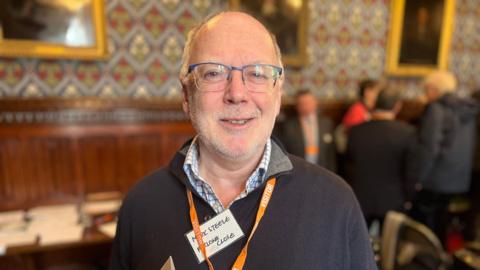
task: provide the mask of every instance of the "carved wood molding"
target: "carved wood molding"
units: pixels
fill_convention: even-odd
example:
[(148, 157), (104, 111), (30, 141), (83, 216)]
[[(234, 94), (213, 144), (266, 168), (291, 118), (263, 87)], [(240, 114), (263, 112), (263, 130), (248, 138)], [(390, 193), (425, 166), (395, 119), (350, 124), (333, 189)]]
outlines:
[(88, 123), (96, 123), (163, 122), (181, 122), (188, 121), (188, 118), (182, 110), (180, 101), (175, 101), (169, 102), (157, 100), (108, 99), (91, 98), (69, 99), (64, 99), (52, 98), (50, 99), (33, 99), (28, 100), (16, 99), (6, 99), (0, 100), (0, 123), (7, 124), (40, 123), (77, 124)]
[[(0, 99), (0, 124), (17, 124), (42, 123), (63, 124), (118, 123), (166, 122), (183, 122), (188, 121), (188, 117), (182, 110), (181, 100), (168, 101), (157, 99), (103, 99), (91, 97), (89, 98), (67, 99), (54, 98), (40, 99)], [(340, 122), (351, 101), (339, 100), (319, 100), (319, 109), (336, 123)], [(416, 101), (406, 101), (402, 110), (399, 115), (399, 119), (409, 121), (418, 118), (423, 110), (423, 104)], [(279, 118), (280, 122), (286, 115), (291, 115), (295, 109), (294, 100), (286, 98), (282, 103), (282, 111)]]

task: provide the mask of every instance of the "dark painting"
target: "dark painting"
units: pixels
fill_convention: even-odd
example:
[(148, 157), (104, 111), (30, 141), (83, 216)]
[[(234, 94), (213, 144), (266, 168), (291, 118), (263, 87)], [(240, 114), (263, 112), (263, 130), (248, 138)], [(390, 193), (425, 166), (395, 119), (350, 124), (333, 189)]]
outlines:
[(399, 64), (430, 65), (438, 66), (438, 58), (440, 46), (440, 41), (442, 29), (442, 17), (444, 13), (444, 9), (445, 1), (441, 0), (407, 0), (405, 3), (405, 12), (402, 30), (402, 37), (399, 60)]

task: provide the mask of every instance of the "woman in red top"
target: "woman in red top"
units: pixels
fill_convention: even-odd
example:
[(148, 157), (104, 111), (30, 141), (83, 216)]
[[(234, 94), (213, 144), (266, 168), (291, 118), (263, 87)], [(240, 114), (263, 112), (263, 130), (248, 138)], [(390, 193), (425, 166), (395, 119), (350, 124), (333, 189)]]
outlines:
[(370, 120), (370, 111), (375, 104), (378, 93), (379, 92), (380, 84), (378, 81), (372, 80), (365, 80), (360, 83), (359, 92), (360, 100), (351, 105), (346, 113), (343, 118), (342, 123), (346, 130), (353, 126), (364, 122)]

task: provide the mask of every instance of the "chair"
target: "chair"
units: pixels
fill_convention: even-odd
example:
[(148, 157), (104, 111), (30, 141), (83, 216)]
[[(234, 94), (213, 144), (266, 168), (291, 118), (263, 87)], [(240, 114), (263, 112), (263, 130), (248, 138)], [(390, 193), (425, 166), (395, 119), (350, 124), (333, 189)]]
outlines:
[(447, 269), (451, 263), (451, 258), (444, 250), (441, 243), (433, 232), (424, 225), (414, 220), (399, 212), (389, 211), (387, 214), (384, 222), (381, 243), (381, 262), (382, 270), (431, 270), (440, 270)]

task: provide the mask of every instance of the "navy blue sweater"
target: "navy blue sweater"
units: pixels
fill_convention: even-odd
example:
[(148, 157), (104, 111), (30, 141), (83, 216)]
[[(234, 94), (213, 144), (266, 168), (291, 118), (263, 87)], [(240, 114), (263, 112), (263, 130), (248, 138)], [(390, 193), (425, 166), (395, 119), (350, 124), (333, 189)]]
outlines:
[[(363, 217), (357, 202), (351, 190), (345, 182), (335, 175), (320, 167), (307, 163), (301, 159), (285, 154), (275, 142), (272, 146), (272, 155), (267, 175), (277, 177), (277, 183), (264, 217), (249, 245), (248, 255), (244, 269), (299, 269), (303, 270), (314, 269), (376, 269)], [(198, 264), (195, 256), (184, 234), (192, 230), (186, 193), (186, 187), (192, 189), (182, 167), (186, 152), (179, 151), (169, 166), (153, 173), (140, 182), (129, 192), (120, 211), (118, 227), (113, 249), (111, 269), (160, 269), (170, 255), (172, 256), (176, 270), (208, 269), (206, 263)], [(265, 185), (262, 185), (244, 198), (236, 201), (229, 208), (247, 237), (250, 233)], [(244, 237), (225, 249), (212, 256), (211, 260), (216, 270), (230, 269), (248, 238)], [(200, 222), (207, 220), (215, 215), (214, 210), (193, 191), (195, 204)]]

